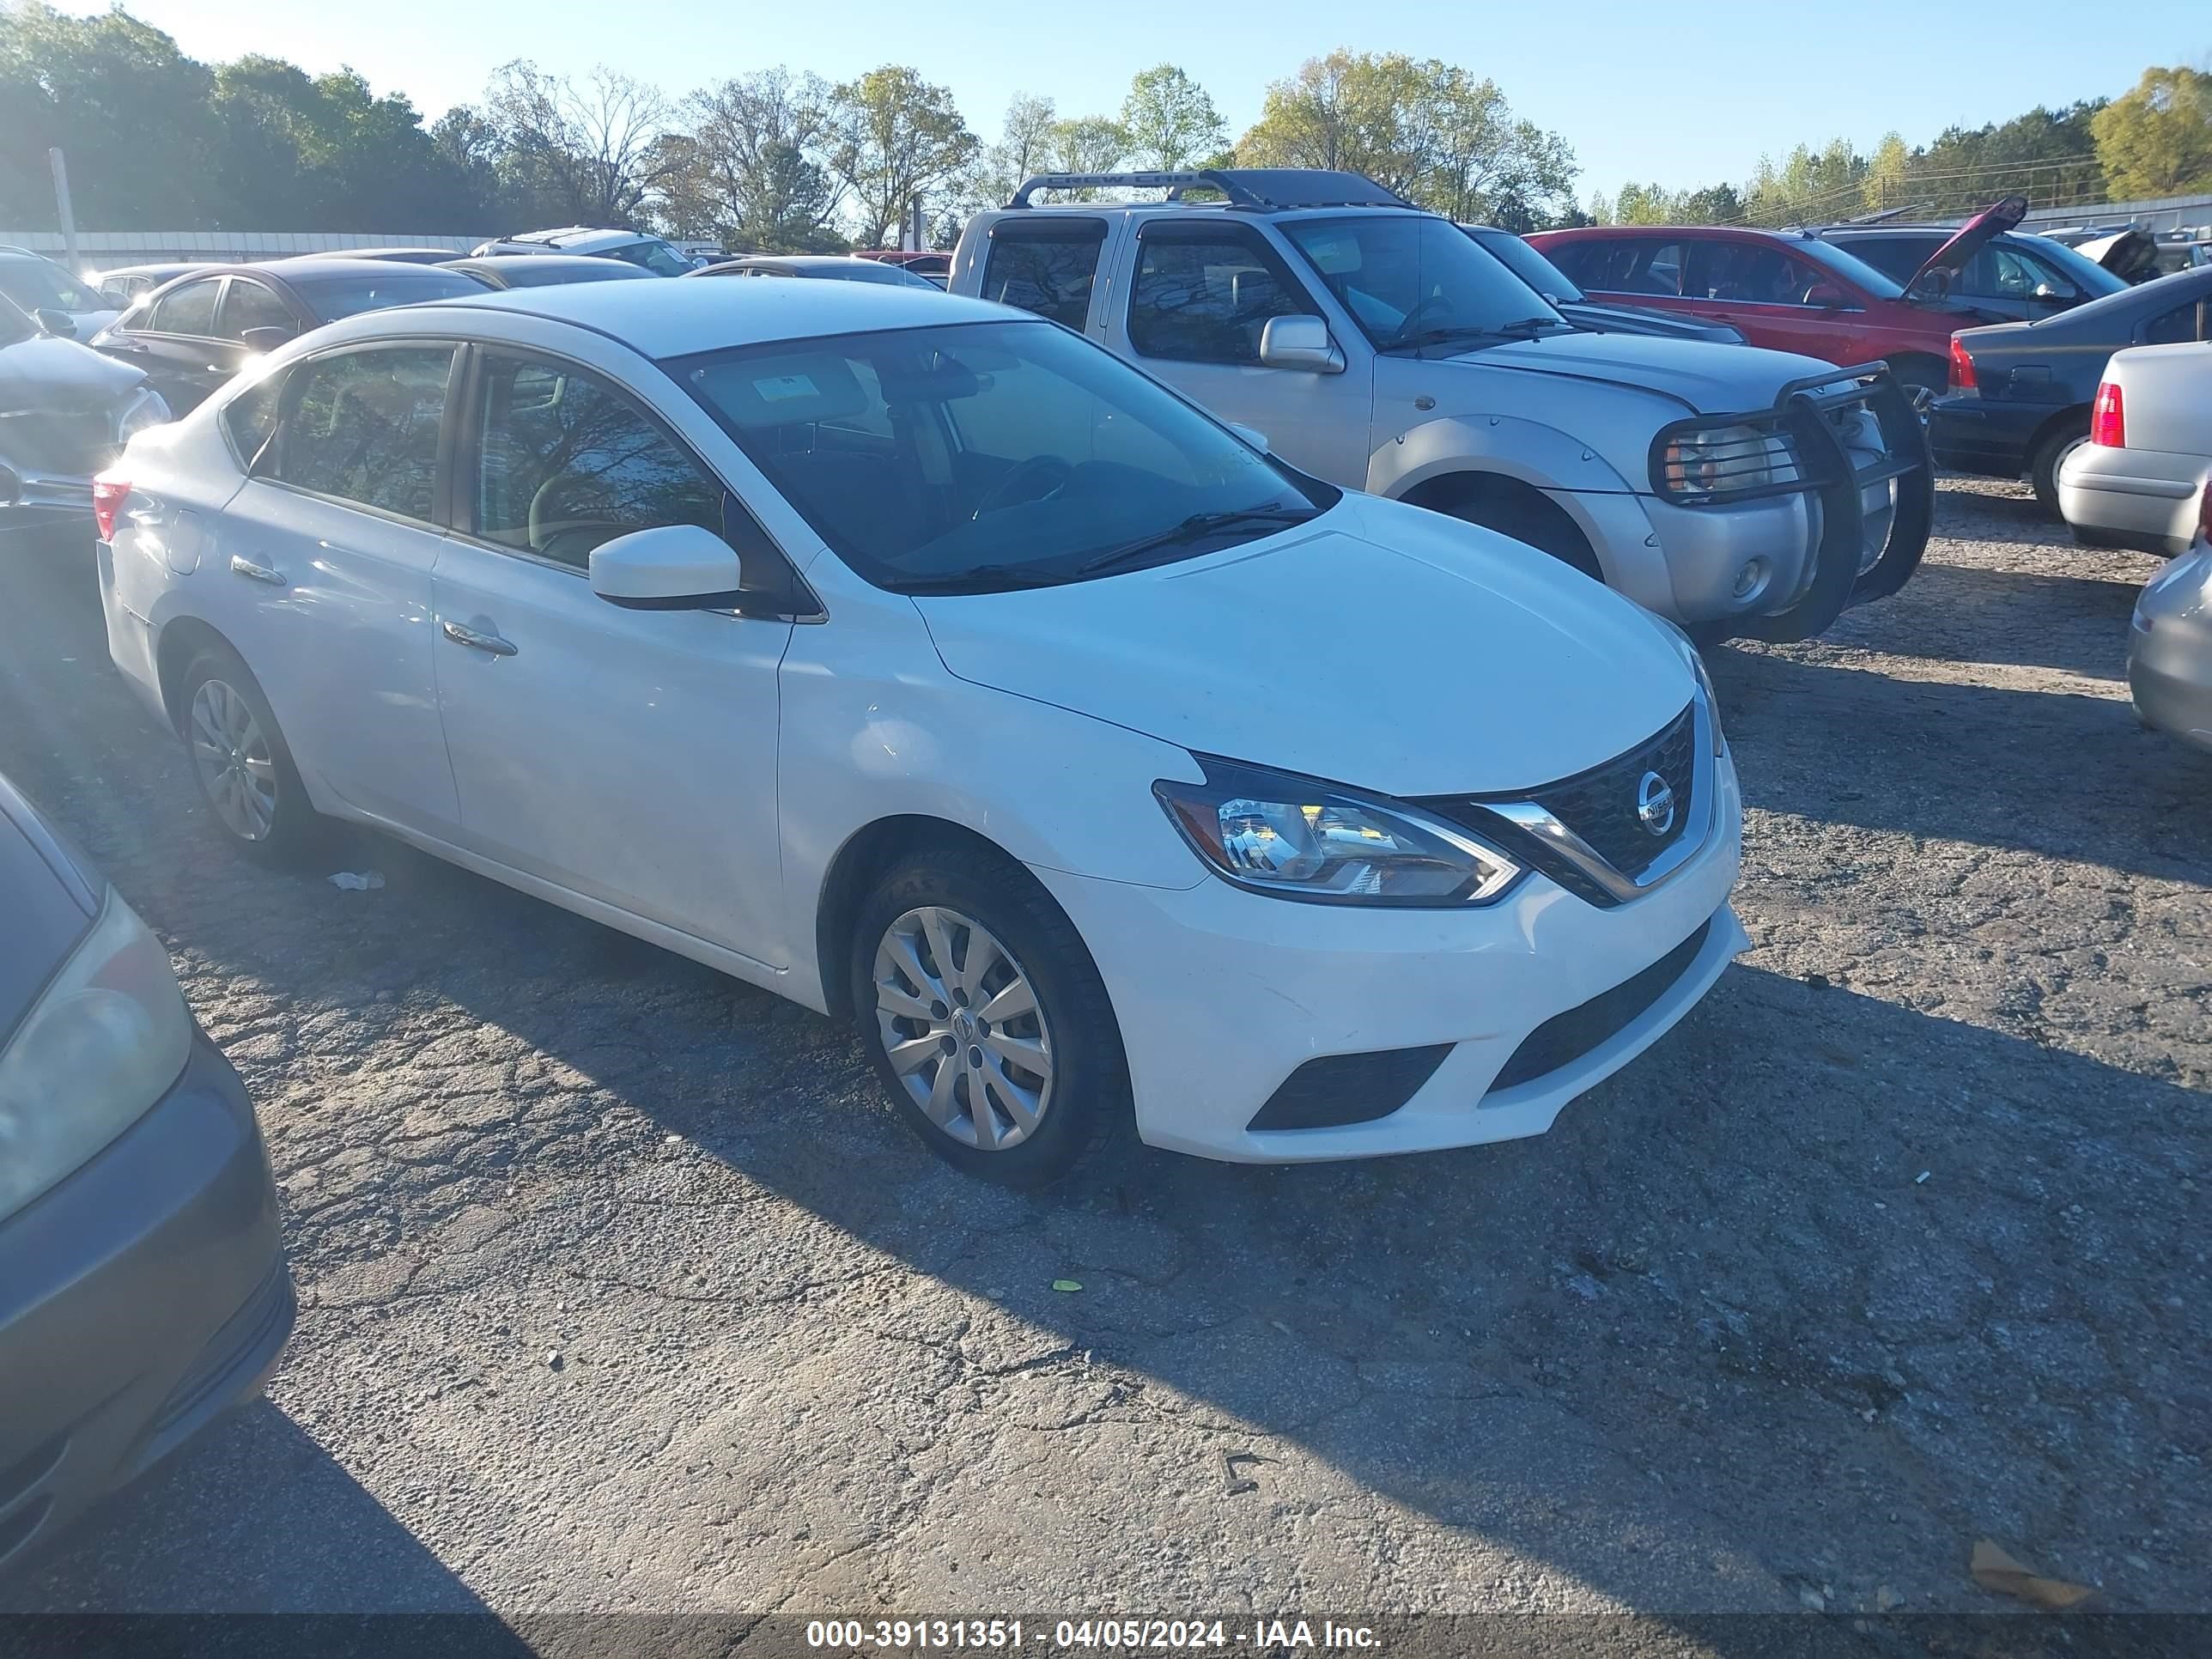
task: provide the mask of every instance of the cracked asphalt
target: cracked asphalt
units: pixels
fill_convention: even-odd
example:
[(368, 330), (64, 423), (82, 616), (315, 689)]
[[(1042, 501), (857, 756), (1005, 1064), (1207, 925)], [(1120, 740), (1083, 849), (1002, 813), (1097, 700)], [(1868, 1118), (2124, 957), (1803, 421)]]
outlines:
[(1532, 1142), (1360, 1165), (1253, 1170), (1132, 1150), (1074, 1193), (1028, 1199), (962, 1181), (910, 1143), (840, 1026), (375, 837), (331, 863), (386, 878), (367, 894), (250, 867), (217, 844), (173, 742), (137, 711), (107, 665), (85, 548), (0, 546), (0, 765), (83, 842), (171, 946), (187, 994), (257, 1098), (283, 1189), (302, 1316), (269, 1397), (0, 1592), (0, 1608), (562, 1612), (1478, 1611), (1989, 1610), (1965, 1565), (1982, 1536), (2122, 1610), (2212, 1612), (2212, 1352), (2205, 1295), (2212, 1042), (2212, 762), (2136, 728), (2121, 681), (2128, 611), (2153, 560), (2074, 548), (2015, 486), (1946, 479), (1928, 563), (1900, 599), (1852, 613), (1823, 643), (1717, 652), (1714, 670), (1749, 805), (1739, 906), (1755, 946), (1674, 1034)]

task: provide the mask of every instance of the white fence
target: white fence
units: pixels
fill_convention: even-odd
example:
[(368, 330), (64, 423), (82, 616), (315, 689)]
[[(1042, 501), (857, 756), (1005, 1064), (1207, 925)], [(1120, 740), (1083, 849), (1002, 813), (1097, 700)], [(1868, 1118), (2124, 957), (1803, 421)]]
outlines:
[[(80, 263), (95, 271), (133, 264), (191, 261), (245, 261), (356, 248), (391, 246), (449, 247), (459, 256), (489, 237), (396, 233), (386, 234), (301, 232), (205, 231), (80, 232), (77, 238)], [(0, 245), (26, 247), (61, 258), (66, 252), (64, 239), (58, 232), (0, 232)]]

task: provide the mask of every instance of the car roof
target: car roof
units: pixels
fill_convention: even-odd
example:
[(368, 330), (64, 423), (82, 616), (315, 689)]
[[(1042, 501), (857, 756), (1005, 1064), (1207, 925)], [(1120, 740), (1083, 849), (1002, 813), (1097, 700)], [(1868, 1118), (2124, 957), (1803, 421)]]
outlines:
[(746, 344), (965, 322), (1011, 321), (1028, 315), (984, 301), (952, 296), (933, 288), (857, 283), (659, 281), (650, 283), (611, 282), (501, 290), (428, 302), (413, 313), (459, 307), (511, 313), (580, 325), (610, 336), (655, 359)]
[(639, 277), (650, 278), (653, 275), (642, 267), (586, 255), (555, 252), (458, 255), (441, 262), (446, 266), (467, 268), (489, 267), (497, 270), (526, 267), (534, 270), (589, 269), (596, 270), (610, 267), (621, 271), (634, 271)]

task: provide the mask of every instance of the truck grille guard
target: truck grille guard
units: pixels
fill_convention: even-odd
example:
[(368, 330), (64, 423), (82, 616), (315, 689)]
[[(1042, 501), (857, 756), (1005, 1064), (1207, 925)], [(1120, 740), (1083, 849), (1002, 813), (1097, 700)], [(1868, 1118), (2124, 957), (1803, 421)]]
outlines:
[[(1879, 362), (1826, 371), (1786, 384), (1769, 408), (1733, 414), (1706, 415), (1672, 423), (1655, 434), (1650, 450), (1651, 485), (1662, 498), (1685, 507), (1717, 507), (1791, 494), (1814, 495), (1820, 505), (1820, 536), (1809, 574), (1787, 610), (1730, 620), (1727, 631), (1735, 635), (1781, 643), (1817, 637), (1847, 608), (1895, 594), (1918, 568), (1932, 525), (1935, 480), (1924, 426), (1905, 390)], [(1754, 459), (1748, 452), (1718, 456), (1711, 488), (1690, 488), (1686, 470), (1668, 459), (1669, 447), (1680, 441), (1734, 427), (1785, 441), (1794, 464), (1790, 478), (1772, 478), (1771, 466), (1745, 465)], [(1895, 480), (1895, 512), (1886, 544), (1876, 559), (1861, 569), (1865, 538), (1862, 491)], [(1856, 408), (1874, 416), (1882, 437), (1882, 453), (1857, 465), (1837, 427), (1837, 417)], [(1726, 483), (1730, 469), (1748, 477), (1767, 473), (1764, 482)]]

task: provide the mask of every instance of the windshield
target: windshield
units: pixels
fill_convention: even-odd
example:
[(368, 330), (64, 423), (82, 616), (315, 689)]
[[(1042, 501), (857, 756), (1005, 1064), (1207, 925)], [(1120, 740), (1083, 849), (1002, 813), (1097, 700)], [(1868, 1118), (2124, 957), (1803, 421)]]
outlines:
[(26, 312), (51, 309), (73, 313), (111, 310), (115, 307), (73, 277), (64, 269), (41, 257), (0, 257), (0, 294)]
[(394, 262), (375, 274), (332, 277), (288, 273), (288, 281), (320, 321), (328, 322), (361, 313), (437, 300), (480, 295), (484, 289), (477, 280), (460, 271), (410, 265)]
[(1465, 235), (1452, 222), (1432, 215), (1395, 213), (1335, 219), (1290, 221), (1280, 228), (1379, 349), (1488, 336), (1504, 337), (1547, 327), (1571, 327), (1531, 287)]
[(1551, 302), (1583, 303), (1587, 297), (1566, 275), (1531, 245), (1510, 232), (1487, 228), (1462, 226), (1462, 229), (1472, 240), (1502, 263), (1525, 283)]
[(0, 345), (11, 345), (35, 337), (40, 331), (33, 319), (11, 301), (0, 298)]
[(1905, 291), (1899, 283), (1869, 263), (1826, 241), (1815, 238), (1787, 238), (1788, 251), (1813, 261), (1881, 300), (1903, 299)]
[(678, 276), (694, 268), (693, 262), (664, 240), (653, 237), (600, 251), (592, 257), (611, 258), (641, 267), (655, 275), (665, 276)]
[(894, 592), (977, 592), (1073, 580), (1091, 574), (1177, 560), (1267, 534), (1334, 504), (1339, 492), (1280, 468), (1165, 388), (1066, 329), (1040, 321), (965, 324), (772, 343), (672, 360), (662, 366), (708, 411), (828, 544), (866, 580)]

